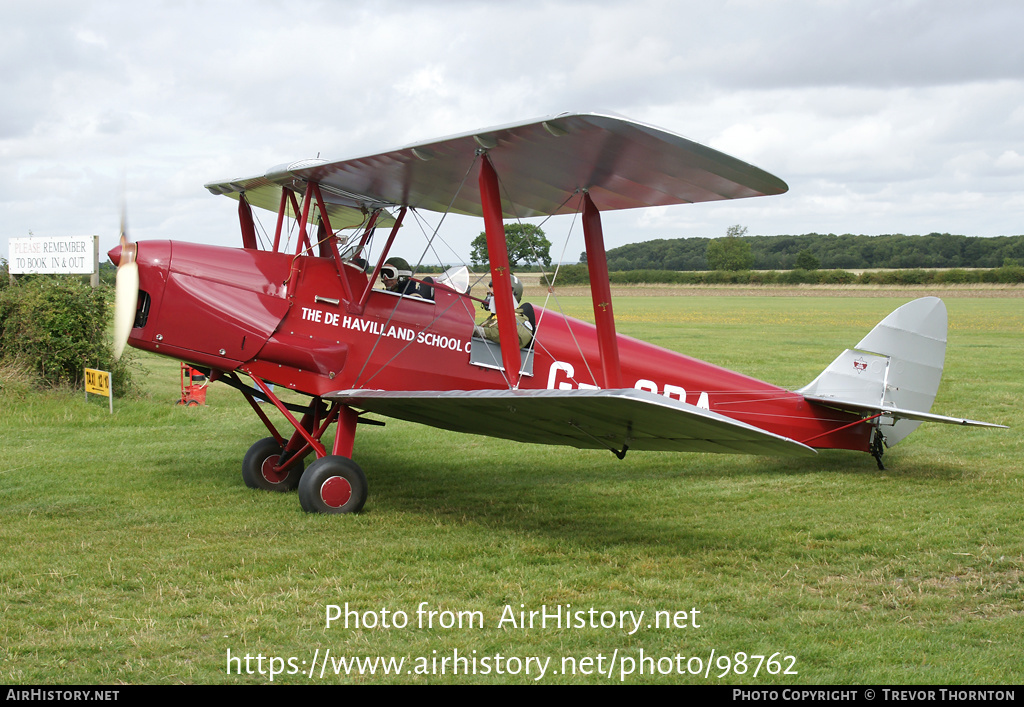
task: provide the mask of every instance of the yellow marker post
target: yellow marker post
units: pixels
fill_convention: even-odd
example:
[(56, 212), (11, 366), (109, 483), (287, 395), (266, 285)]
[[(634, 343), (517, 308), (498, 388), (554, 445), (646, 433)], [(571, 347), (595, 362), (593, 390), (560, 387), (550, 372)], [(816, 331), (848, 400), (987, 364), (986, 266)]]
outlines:
[(113, 411), (112, 381), (110, 372), (108, 372), (86, 368), (84, 369), (85, 379), (85, 396), (87, 401), (89, 392), (109, 398), (110, 412), (112, 415)]

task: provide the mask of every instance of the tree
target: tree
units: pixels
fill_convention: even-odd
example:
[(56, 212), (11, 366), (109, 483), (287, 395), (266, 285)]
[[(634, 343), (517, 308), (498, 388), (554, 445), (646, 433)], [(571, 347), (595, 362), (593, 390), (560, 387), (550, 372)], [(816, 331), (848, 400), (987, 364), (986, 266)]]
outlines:
[[(514, 267), (520, 264), (542, 264), (548, 267), (551, 263), (550, 250), (551, 244), (546, 238), (542, 229), (532, 224), (506, 224), (504, 227), (510, 266)], [(485, 264), (489, 262), (485, 232), (481, 232), (472, 242), (471, 257), (472, 263), (477, 266)]]
[(810, 249), (803, 249), (798, 253), (795, 263), (796, 269), (811, 270), (816, 270), (820, 267), (820, 262)]
[(752, 253), (750, 243), (742, 239), (748, 229), (739, 225), (729, 227), (725, 237), (713, 239), (708, 242), (706, 256), (709, 268), (713, 270), (726, 270), (730, 271), (749, 270), (755, 261)]

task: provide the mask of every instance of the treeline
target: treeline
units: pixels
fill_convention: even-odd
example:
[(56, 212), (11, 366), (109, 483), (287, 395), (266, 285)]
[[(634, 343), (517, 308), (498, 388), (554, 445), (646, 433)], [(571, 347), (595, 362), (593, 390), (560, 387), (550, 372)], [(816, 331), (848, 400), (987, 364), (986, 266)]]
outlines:
[[(698, 285), (721, 284), (781, 285), (808, 284), (923, 285), (989, 283), (1018, 284), (1024, 283), (1024, 266), (1009, 264), (997, 268), (968, 270), (959, 268), (943, 270), (912, 269), (875, 271), (858, 274), (838, 269), (767, 271), (746, 270), (742, 271), (681, 271), (644, 269), (609, 272), (609, 281), (613, 284), (681, 284)], [(589, 284), (589, 276), (586, 264), (560, 266), (555, 283), (563, 286)]]
[[(816, 263), (816, 267), (827, 270), (844, 269), (998, 268), (1009, 262), (1024, 264), (1024, 235), (987, 238), (935, 233), (918, 236), (909, 236), (900, 234), (879, 236), (819, 234), (814, 233), (796, 236), (743, 236), (739, 239), (749, 244), (753, 257), (752, 270), (790, 270), (798, 267), (798, 261)], [(697, 271), (709, 269), (706, 254), (711, 238), (694, 238), (658, 240), (626, 245), (607, 251), (608, 266), (611, 271), (645, 270)]]

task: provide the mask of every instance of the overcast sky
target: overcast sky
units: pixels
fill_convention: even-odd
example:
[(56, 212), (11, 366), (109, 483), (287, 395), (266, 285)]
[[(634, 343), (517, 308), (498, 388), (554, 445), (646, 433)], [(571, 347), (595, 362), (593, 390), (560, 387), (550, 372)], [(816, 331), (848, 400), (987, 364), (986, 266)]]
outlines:
[[(782, 196), (607, 214), (604, 227), (608, 247), (657, 238), (724, 235), (730, 224), (747, 225), (750, 234), (947, 232), (979, 236), (1023, 234), (1024, 226), (1024, 3), (1019, 0), (766, 0), (722, 2), (652, 1), (473, 2), (466, 0), (287, 2), (93, 2), (4, 2), (0, 38), (0, 254), (6, 258), (8, 237), (99, 234), (103, 253), (115, 243), (123, 191), (133, 240), (175, 239), (240, 245), (234, 201), (209, 194), (201, 185), (214, 180), (261, 174), (273, 165), (316, 155), (334, 159), (369, 154), (420, 140), (567, 111), (612, 111), (677, 133), (748, 161), (786, 180), (791, 190)], [(469, 241), (483, 223), (456, 219), (448, 239), (467, 261)], [(570, 227), (558, 218), (545, 226), (557, 258)], [(565, 249), (573, 261), (584, 247), (575, 232)]]

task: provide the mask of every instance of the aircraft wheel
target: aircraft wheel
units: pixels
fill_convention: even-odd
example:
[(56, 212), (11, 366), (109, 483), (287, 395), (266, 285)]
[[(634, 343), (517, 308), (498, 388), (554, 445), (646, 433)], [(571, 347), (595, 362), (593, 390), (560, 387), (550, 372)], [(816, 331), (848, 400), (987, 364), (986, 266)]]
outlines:
[(360, 467), (351, 459), (335, 455), (330, 455), (313, 462), (303, 475), (299, 484), (299, 497), (302, 508), (307, 512), (326, 513), (357, 513), (362, 509), (367, 497), (368, 484), (365, 475)]
[(305, 465), (301, 460), (284, 472), (275, 472), (274, 468), (279, 462), (283, 450), (279, 443), (271, 436), (260, 440), (253, 444), (247, 452), (242, 462), (242, 477), (245, 484), (250, 488), (283, 492), (294, 490), (298, 485)]

